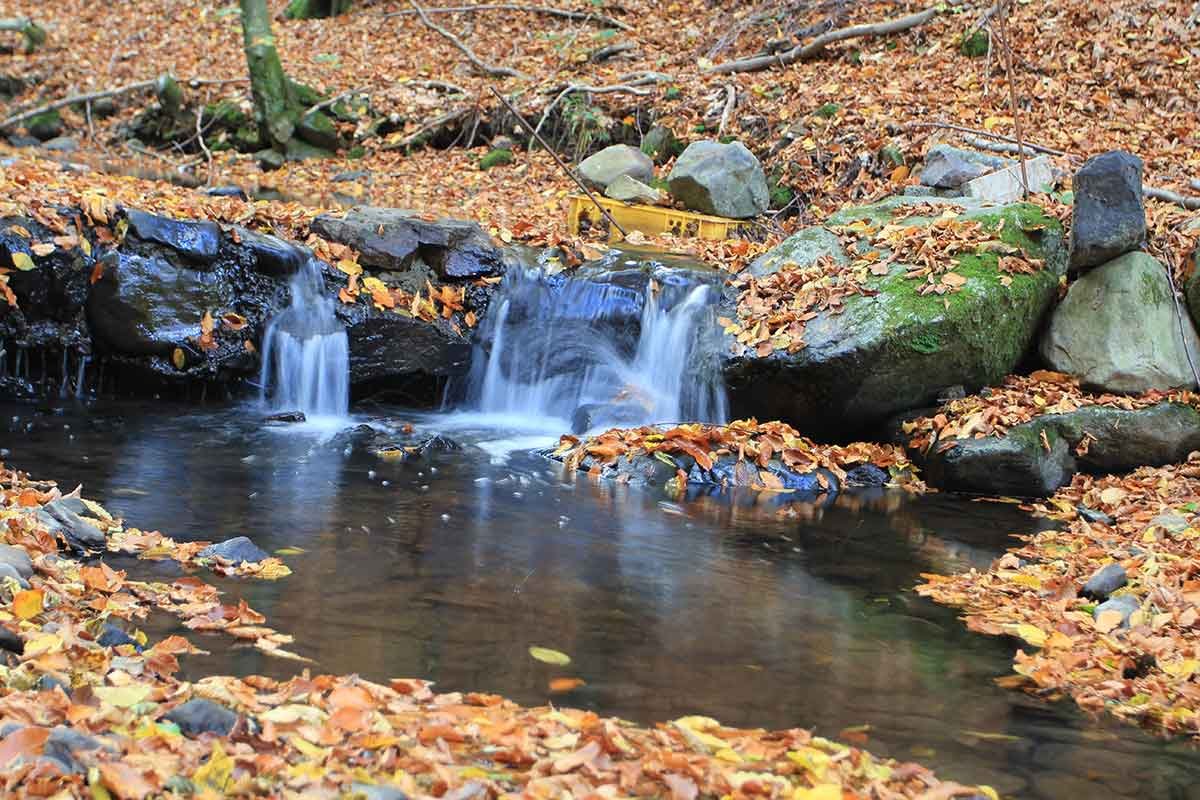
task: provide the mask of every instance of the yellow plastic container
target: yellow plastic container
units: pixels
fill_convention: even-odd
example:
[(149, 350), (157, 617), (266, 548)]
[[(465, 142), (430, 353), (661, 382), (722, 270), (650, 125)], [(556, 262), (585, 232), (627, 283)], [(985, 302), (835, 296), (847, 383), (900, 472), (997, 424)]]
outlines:
[[(716, 241), (734, 238), (750, 238), (754, 227), (750, 222), (653, 206), (627, 203), (598, 196), (598, 201), (626, 231), (636, 230), (648, 235), (668, 233), (682, 237), (696, 237)], [(620, 235), (586, 195), (569, 195), (568, 229), (573, 235), (591, 229), (606, 231), (610, 241)]]

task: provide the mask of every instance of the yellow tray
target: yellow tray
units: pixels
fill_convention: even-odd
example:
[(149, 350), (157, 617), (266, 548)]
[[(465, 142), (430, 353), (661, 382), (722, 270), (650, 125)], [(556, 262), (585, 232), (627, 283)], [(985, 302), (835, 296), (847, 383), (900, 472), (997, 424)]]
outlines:
[[(697, 237), (709, 240), (723, 240), (750, 233), (753, 226), (750, 222), (653, 206), (627, 203), (598, 196), (598, 201), (626, 231), (636, 230), (649, 235), (668, 233), (683, 237)], [(569, 195), (568, 230), (575, 235), (586, 229), (599, 229), (608, 233), (609, 241), (619, 236), (593, 202), (586, 195)]]

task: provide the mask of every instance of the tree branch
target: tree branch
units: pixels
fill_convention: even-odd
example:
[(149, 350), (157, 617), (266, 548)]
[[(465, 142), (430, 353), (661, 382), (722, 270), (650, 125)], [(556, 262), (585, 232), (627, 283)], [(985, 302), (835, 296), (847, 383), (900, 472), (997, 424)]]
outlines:
[(506, 67), (492, 65), (482, 60), (464, 43), (456, 36), (433, 22), (423, 8), (414, 0), (408, 0), (425, 25), (445, 38), (461, 51), (476, 68), (487, 75), (495, 77), (506, 77), (529, 78), (525, 74), (517, 70)]
[[(601, 27), (613, 27), (628, 31), (632, 30), (631, 26), (621, 21), (602, 15), (589, 12), (580, 12), (543, 6), (501, 3), (502, 4), (485, 4), (468, 6), (445, 7), (424, 9), (426, 14), (449, 13), (467, 13), (502, 10), (536, 13), (568, 19), (594, 23)], [(384, 18), (420, 13), (412, 10), (402, 10), (385, 14)]]
[(1170, 190), (1155, 187), (1143, 186), (1143, 194), (1144, 196), (1178, 205), (1187, 210), (1200, 210), (1200, 197), (1185, 196)]
[(884, 22), (858, 25), (830, 31), (805, 44), (776, 55), (764, 55), (717, 64), (706, 71), (713, 73), (734, 73), (758, 71), (776, 66), (784, 66), (811, 58), (820, 52), (829, 44), (840, 41), (868, 36), (882, 36), (907, 30), (929, 22), (938, 12), (938, 7), (933, 7), (917, 13)]
[[(903, 131), (925, 128), (935, 128), (949, 130), (997, 140), (1008, 143), (1016, 147), (1019, 143), (1014, 137), (950, 123), (917, 121), (908, 123), (902, 126)], [(1026, 149), (1057, 156), (1072, 157), (1071, 153), (1025, 141), (1021, 143)]]
[(4, 129), (38, 115), (44, 113), (78, 103), (85, 103), (129, 93), (153, 89), (156, 83), (156, 79), (138, 82), (114, 89), (70, 96), (12, 116), (0, 122), (0, 129)]

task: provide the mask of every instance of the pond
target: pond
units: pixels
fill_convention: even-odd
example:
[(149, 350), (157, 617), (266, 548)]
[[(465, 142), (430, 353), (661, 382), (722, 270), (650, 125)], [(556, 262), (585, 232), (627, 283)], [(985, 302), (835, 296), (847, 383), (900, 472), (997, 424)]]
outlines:
[[(304, 552), (284, 557), (295, 574), (275, 583), (210, 578), (229, 595), (244, 597), (324, 672), (356, 672), (368, 678), (422, 677), (444, 690), (496, 692), (525, 704), (573, 705), (646, 723), (702, 713), (734, 726), (807, 727), (832, 738), (851, 726), (869, 726), (866, 747), (881, 755), (921, 761), (948, 778), (989, 784), (1012, 797), (1200, 797), (1200, 762), (1186, 745), (1162, 743), (1132, 728), (1083, 716), (1068, 702), (1046, 703), (994, 686), (993, 679), (1009, 673), (1013, 642), (968, 633), (951, 611), (912, 594), (921, 572), (983, 567), (1003, 550), (1009, 535), (1038, 525), (1013, 507), (936, 494), (920, 498), (881, 492), (843, 496), (823, 507), (787, 503), (778, 495), (702, 497), (674, 504), (657, 492), (566, 473), (534, 451), (555, 441), (554, 433), (520, 427), (510, 420), (373, 407), (353, 420), (447, 434), (465, 449), (401, 463), (343, 451), (327, 428), (264, 425), (261, 410), (250, 406), (208, 409), (155, 402), (100, 402), (87, 406), (64, 400), (60, 405), (0, 404), (0, 444), (14, 465), (84, 492), (132, 525), (192, 540), (247, 535), (266, 551), (297, 547)], [(214, 673), (291, 675), (305, 666), (233, 645), (227, 636), (188, 634), (212, 654), (185, 659), (184, 678)], [(115, 558), (110, 562), (143, 579), (179, 575), (176, 565)], [(566, 669), (539, 663), (527, 654), (533, 644), (565, 651), (574, 660)], [(552, 695), (547, 684), (555, 677), (580, 677), (585, 686)], [(143, 627), (154, 637), (185, 630), (161, 617)]]

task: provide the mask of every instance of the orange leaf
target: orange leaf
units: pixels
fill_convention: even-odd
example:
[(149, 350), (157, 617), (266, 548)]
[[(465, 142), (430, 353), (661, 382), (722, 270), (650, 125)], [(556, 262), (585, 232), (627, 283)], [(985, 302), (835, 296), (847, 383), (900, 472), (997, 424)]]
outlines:
[(109, 593), (114, 592), (121, 588), (126, 575), (124, 571), (117, 572), (111, 569), (108, 565), (101, 562), (99, 566), (85, 566), (80, 569), (80, 576), (86, 587)]
[(567, 692), (579, 687), (586, 685), (585, 681), (579, 678), (568, 677), (552, 679), (549, 683), (549, 690), (556, 693)]
[(44, 744), (48, 737), (50, 732), (47, 728), (30, 726), (18, 729), (0, 741), (0, 768), (5, 768), (15, 759), (19, 757), (28, 757), (42, 754)]
[(99, 769), (104, 785), (121, 800), (140, 800), (156, 792), (157, 788), (154, 784), (147, 780), (144, 773), (131, 765), (115, 762), (100, 764)]

